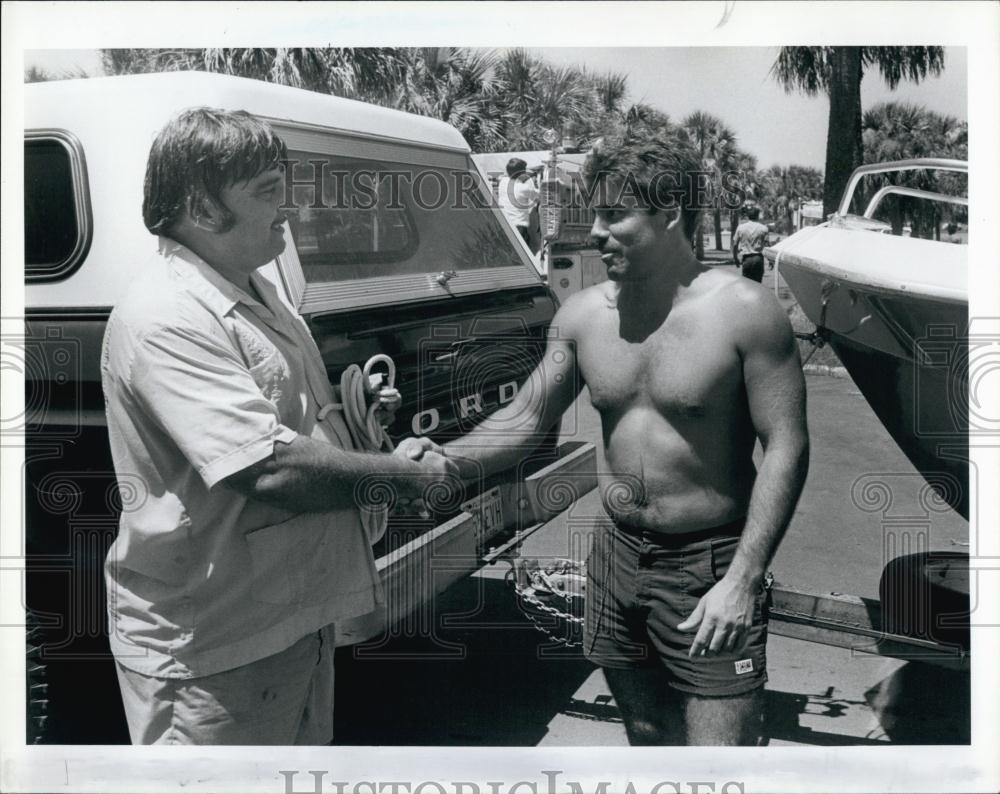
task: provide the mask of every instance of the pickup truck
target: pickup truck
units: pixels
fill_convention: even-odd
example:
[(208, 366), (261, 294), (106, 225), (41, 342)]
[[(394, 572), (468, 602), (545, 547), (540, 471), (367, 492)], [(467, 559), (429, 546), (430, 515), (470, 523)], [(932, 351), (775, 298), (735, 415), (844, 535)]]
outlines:
[[(116, 479), (109, 453), (99, 370), (101, 342), (108, 314), (133, 278), (157, 264), (156, 241), (142, 225), (141, 208), (145, 163), (152, 139), (169, 117), (192, 105), (246, 110), (269, 121), (288, 145), (286, 251), (262, 270), (308, 322), (335, 384), (344, 368), (380, 353), (392, 356), (404, 402), (388, 432), (394, 442), (417, 432), (441, 440), (467, 431), (492, 410), (511, 400), (541, 355), (557, 304), (515, 233), (502, 219), (460, 133), (443, 122), (349, 100), (242, 78), (191, 72), (58, 81), (25, 86), (25, 325), (21, 349), (25, 379), (24, 554), (28, 664), (27, 742), (106, 743), (128, 741), (105, 630), (107, 622), (102, 565), (123, 504), (140, 497), (144, 483)], [(416, 610), (430, 595), (479, 567), (478, 559), (502, 533), (531, 518), (512, 490), (533, 469), (551, 465), (557, 454), (549, 442), (513, 472), (480, 484), (484, 495), (466, 493), (464, 503), (432, 506), (429, 513), (394, 518), (375, 552), (387, 586), (391, 619), (398, 620)], [(369, 174), (398, 173), (396, 202), (374, 202), (374, 207), (342, 206), (347, 184), (379, 191)], [(419, 589), (404, 585), (408, 578), (426, 576), (429, 560), (449, 542), (464, 562)], [(355, 627), (352, 642), (368, 639), (386, 627)]]

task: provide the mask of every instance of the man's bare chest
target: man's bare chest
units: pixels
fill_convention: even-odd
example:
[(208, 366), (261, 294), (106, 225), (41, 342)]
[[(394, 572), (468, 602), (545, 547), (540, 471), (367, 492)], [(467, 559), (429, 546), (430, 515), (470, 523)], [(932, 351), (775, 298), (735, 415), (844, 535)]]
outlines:
[(698, 418), (729, 409), (742, 390), (742, 365), (736, 346), (727, 333), (706, 321), (687, 320), (667, 323), (641, 341), (627, 341), (619, 336), (617, 327), (596, 328), (580, 344), (577, 354), (581, 374), (589, 389), (594, 406), (600, 411), (620, 411), (638, 405), (648, 405), (666, 417)]

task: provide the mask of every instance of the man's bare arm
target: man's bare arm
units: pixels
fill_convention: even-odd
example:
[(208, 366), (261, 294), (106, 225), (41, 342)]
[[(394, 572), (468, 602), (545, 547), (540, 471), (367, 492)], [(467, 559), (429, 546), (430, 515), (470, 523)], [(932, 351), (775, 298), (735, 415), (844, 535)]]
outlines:
[(731, 314), (739, 325), (735, 330), (743, 365), (744, 381), (753, 425), (765, 451), (751, 495), (746, 524), (728, 573), (700, 601), (694, 612), (678, 628), (697, 632), (690, 651), (691, 656), (736, 650), (744, 645), (752, 619), (754, 601), (767, 567), (789, 523), (806, 478), (809, 450), (805, 408), (805, 385), (796, 343), (786, 315), (775, 299), (758, 285), (748, 283), (737, 286), (739, 305)]
[(755, 287), (752, 301), (750, 327), (741, 335), (744, 378), (752, 422), (763, 447), (763, 456), (751, 497), (746, 525), (730, 571), (733, 576), (757, 587), (790, 522), (808, 472), (809, 444), (806, 417), (806, 388), (797, 346), (787, 316), (776, 300), (762, 289)]
[(276, 442), (271, 456), (223, 480), (223, 484), (251, 498), (299, 512), (317, 512), (358, 507), (357, 487), (367, 479), (386, 483), (402, 496), (410, 497), (419, 496), (428, 485), (452, 478), (457, 482), (457, 465), (431, 450), (417, 462), (401, 455), (378, 454), (344, 451), (330, 444), (299, 435), (289, 444)]
[(542, 360), (519, 390), (513, 401), (488, 417), (469, 434), (445, 445), (446, 455), (458, 462), (461, 475), (467, 479), (502, 470), (516, 464), (540, 442), (542, 436), (553, 427), (580, 392), (582, 385), (577, 366), (575, 329), (588, 298), (578, 294), (566, 302), (553, 320), (554, 337), (550, 337)]

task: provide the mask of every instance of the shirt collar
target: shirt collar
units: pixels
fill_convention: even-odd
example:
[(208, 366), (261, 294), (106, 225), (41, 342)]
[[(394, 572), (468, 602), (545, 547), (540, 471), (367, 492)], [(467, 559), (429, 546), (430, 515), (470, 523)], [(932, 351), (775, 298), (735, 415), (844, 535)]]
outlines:
[[(249, 295), (227, 279), (190, 249), (169, 237), (158, 236), (159, 253), (166, 259), (171, 270), (186, 281), (191, 288), (221, 314), (226, 314), (238, 303), (242, 303), (252, 308), (265, 308), (260, 302)], [(260, 291), (260, 283), (255, 273), (250, 276), (256, 288)]]

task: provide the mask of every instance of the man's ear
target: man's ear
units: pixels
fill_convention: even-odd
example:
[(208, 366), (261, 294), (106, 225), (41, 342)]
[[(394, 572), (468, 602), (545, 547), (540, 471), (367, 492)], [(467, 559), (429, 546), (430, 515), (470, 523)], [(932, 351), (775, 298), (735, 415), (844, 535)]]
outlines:
[(190, 223), (198, 228), (213, 232), (219, 231), (223, 225), (222, 212), (216, 203), (204, 195), (188, 198), (188, 214)]
[(663, 212), (664, 222), (667, 228), (669, 228), (681, 219), (681, 209), (665, 209)]

